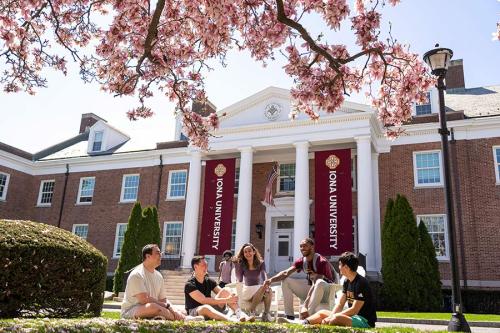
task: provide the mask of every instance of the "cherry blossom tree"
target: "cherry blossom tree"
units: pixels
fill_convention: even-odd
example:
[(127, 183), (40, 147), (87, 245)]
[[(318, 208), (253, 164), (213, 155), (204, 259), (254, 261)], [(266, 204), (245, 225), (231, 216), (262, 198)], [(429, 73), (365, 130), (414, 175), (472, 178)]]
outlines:
[[(318, 119), (318, 109), (333, 112), (339, 108), (347, 95), (365, 90), (387, 131), (388, 136), (395, 136), (403, 123), (411, 117), (412, 103), (425, 101), (427, 91), (435, 82), (417, 55), (391, 37), (385, 40), (381, 36), (381, 12), (385, 6), (398, 4), (399, 0), (355, 0), (352, 7), (344, 0), (156, 0), (0, 0), (0, 60), (4, 69), (0, 76), (0, 83), (6, 92), (24, 91), (31, 93), (47, 85), (43, 70), (49, 67), (66, 73), (67, 58), (79, 64), (81, 78), (87, 82), (97, 81), (104, 90), (117, 96), (138, 95), (139, 105), (127, 113), (130, 119), (152, 116), (152, 111), (146, 106), (147, 98), (159, 91), (176, 104), (176, 111), (182, 119), (184, 132), (196, 146), (207, 148), (209, 137), (218, 126), (220, 118), (215, 114), (204, 117), (190, 110), (191, 100), (206, 101), (203, 75), (210, 69), (207, 61), (216, 59), (224, 63), (230, 49), (247, 50), (255, 60), (264, 64), (282, 55), (286, 57), (285, 72), (295, 80), (291, 91), (294, 101), (291, 119), (296, 118), (299, 113), (305, 113), (312, 119)], [(321, 18), (330, 31), (339, 31), (342, 25), (349, 25), (356, 38), (356, 49), (350, 50), (343, 44), (327, 41), (323, 36), (313, 36), (303, 22), (303, 16), (315, 15)]]

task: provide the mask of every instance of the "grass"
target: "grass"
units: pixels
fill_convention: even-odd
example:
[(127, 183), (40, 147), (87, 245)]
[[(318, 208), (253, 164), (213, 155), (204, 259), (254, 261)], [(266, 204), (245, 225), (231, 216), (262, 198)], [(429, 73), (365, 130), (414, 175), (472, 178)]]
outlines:
[[(451, 313), (434, 313), (412, 312), (386, 312), (378, 311), (376, 315), (380, 318), (396, 318), (415, 319), (438, 320), (449, 320), (451, 317)], [(465, 314), (466, 320), (471, 322), (475, 321), (494, 322), (500, 322), (500, 315), (486, 314)]]

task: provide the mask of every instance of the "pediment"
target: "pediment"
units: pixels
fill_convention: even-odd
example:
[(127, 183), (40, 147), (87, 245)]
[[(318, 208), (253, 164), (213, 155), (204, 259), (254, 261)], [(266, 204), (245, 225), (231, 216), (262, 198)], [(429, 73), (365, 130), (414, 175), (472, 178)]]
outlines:
[[(290, 122), (289, 115), (292, 109), (292, 99), (289, 90), (275, 87), (269, 87), (247, 98), (217, 112), (220, 117), (220, 129), (225, 129), (246, 126), (265, 125), (283, 122)], [(319, 110), (320, 117), (335, 117), (353, 113), (369, 111), (369, 107), (361, 104), (345, 102), (343, 107), (333, 114), (327, 114)], [(300, 114), (297, 120), (308, 119), (308, 115)]]

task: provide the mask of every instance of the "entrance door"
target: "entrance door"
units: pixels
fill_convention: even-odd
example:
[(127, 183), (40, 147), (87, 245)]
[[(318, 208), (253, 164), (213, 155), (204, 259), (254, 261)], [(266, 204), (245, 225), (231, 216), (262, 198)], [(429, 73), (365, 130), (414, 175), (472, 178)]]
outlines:
[(292, 249), (293, 243), (293, 229), (279, 229), (275, 231), (274, 240), (274, 273), (279, 272), (291, 266), (293, 262), (293, 253)]

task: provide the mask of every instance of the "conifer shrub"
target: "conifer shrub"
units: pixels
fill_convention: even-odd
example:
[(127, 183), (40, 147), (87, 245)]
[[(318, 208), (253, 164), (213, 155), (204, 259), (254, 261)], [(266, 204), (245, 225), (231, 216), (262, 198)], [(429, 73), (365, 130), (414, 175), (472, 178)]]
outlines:
[(5, 318), (38, 316), (67, 318), (72, 317), (79, 317), (100, 316), (102, 308), (106, 276), (107, 258), (98, 250), (85, 240), (65, 230), (52, 226), (36, 222), (16, 220), (0, 220), (0, 317)]
[(125, 290), (126, 273), (142, 262), (142, 248), (148, 244), (156, 244), (160, 247), (161, 238), (161, 234), (158, 217), (157, 208), (153, 206), (142, 209), (138, 201), (132, 209), (122, 247), (118, 266), (115, 272), (114, 279), (113, 292), (117, 293)]

